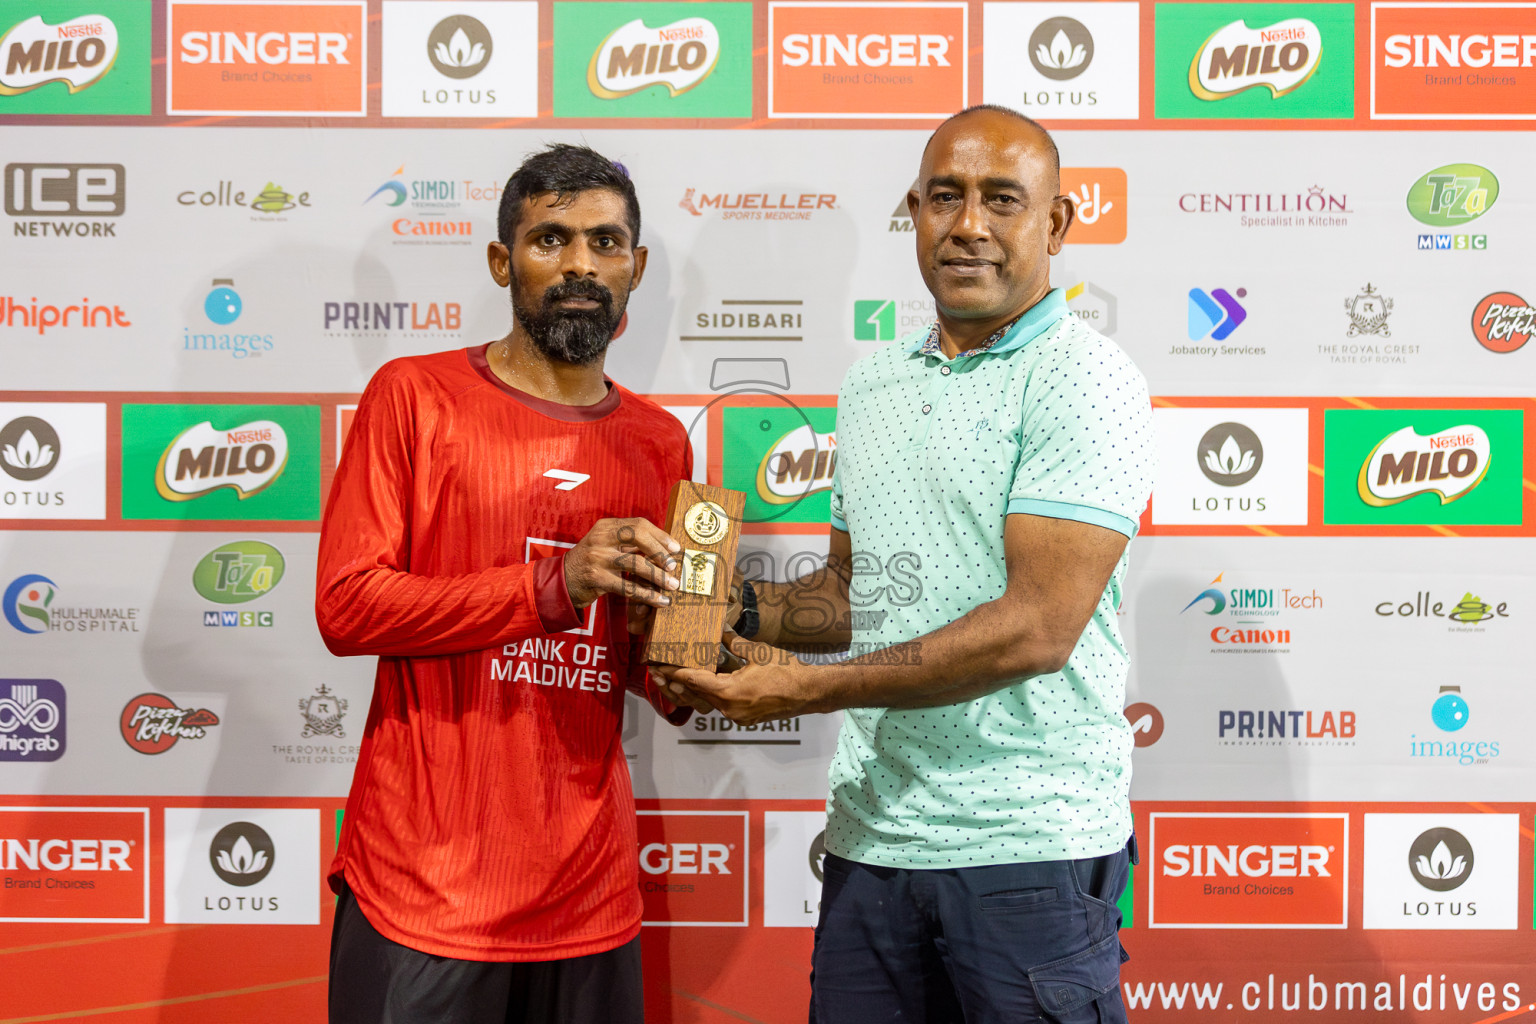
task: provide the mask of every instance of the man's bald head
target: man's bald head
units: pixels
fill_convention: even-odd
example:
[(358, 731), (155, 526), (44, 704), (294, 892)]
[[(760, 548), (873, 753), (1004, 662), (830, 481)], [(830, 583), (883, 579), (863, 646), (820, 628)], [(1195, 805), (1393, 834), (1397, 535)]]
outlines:
[(1060, 161), (1058, 148), (1048, 130), (1031, 118), (1013, 109), (995, 104), (979, 104), (965, 109), (951, 116), (941, 123), (930, 136), (924, 150), (925, 156), (935, 137), (962, 119), (982, 116), (999, 117), (1015, 122), (1016, 130), (1026, 133), (1032, 133), (1043, 142), (1055, 177), (1059, 182)]

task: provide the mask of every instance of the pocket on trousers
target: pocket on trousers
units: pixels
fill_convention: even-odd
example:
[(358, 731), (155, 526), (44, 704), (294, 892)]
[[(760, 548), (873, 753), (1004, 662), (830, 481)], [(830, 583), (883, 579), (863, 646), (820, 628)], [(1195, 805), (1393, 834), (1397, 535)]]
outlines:
[(1028, 974), (1041, 1010), (1046, 1020), (1058, 1024), (1088, 1024), (1099, 1020), (1095, 1001), (1114, 992), (1118, 986), (1121, 949), (1117, 936), (1113, 935), (1080, 953), (1031, 969)]
[(1028, 889), (1012, 890), (979, 896), (979, 908), (984, 911), (1001, 911), (1025, 908), (1056, 901), (1059, 893), (1055, 887), (1041, 887)]

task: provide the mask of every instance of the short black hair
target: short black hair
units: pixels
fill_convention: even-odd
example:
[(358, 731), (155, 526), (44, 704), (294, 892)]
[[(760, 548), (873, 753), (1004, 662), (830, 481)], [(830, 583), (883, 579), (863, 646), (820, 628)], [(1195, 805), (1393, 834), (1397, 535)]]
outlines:
[(641, 216), (635, 187), (624, 165), (603, 156), (588, 146), (554, 143), (526, 158), (508, 180), (501, 197), (498, 218), (498, 237), (503, 245), (511, 246), (513, 233), (527, 199), (538, 194), (555, 193), (557, 203), (564, 203), (579, 193), (599, 189), (612, 191), (625, 199), (631, 247), (639, 243)]
[(1049, 131), (1037, 121), (1009, 107), (997, 104), (978, 104), (964, 109), (945, 119), (930, 136), (925, 147), (924, 153), (938, 132), (952, 121), (961, 117), (978, 112), (988, 111), (1006, 115), (1033, 128), (1046, 141), (1052, 160), (1054, 169), (1059, 179), (1060, 165), (1059, 149)]

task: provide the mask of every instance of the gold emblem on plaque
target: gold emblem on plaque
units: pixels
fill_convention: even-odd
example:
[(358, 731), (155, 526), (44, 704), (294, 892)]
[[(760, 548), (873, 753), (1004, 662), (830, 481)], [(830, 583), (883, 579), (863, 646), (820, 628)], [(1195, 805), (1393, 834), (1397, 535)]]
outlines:
[(718, 556), (714, 553), (685, 549), (683, 553), (682, 564), (681, 591), (710, 597), (714, 591)]
[(690, 507), (684, 517), (683, 524), (686, 532), (691, 539), (700, 544), (716, 544), (726, 536), (729, 531), (729, 521), (723, 508), (714, 502), (700, 501)]

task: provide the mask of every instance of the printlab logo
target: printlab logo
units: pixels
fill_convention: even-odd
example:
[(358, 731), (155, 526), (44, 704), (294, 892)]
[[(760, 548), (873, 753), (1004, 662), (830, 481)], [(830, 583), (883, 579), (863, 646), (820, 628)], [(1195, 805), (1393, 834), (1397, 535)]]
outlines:
[(1359, 293), (1344, 301), (1344, 307), (1350, 322), (1346, 335), (1351, 338), (1363, 335), (1371, 335), (1387, 338), (1392, 336), (1387, 322), (1393, 308), (1393, 300), (1381, 294), (1368, 282)]
[(0, 761), (25, 762), (56, 761), (64, 755), (66, 744), (66, 696), (64, 687), (57, 681), (46, 679), (0, 680), (0, 747)]
[(471, 78), (480, 73), (490, 61), (494, 44), (491, 34), (482, 22), (473, 17), (461, 14), (448, 17), (439, 22), (428, 36), (426, 44), (428, 57), (434, 68), (447, 77), (460, 80)]
[(1536, 309), (1514, 292), (1495, 292), (1484, 297), (1474, 309), (1471, 320), (1472, 333), (1483, 347), (1493, 352), (1504, 354), (1513, 352), (1524, 346), (1536, 332)]
[(300, 738), (310, 738), (323, 735), (345, 738), (343, 722), (348, 706), (348, 701), (335, 695), (322, 683), (314, 694), (300, 700), (298, 706), (305, 723)]
[(1054, 81), (1066, 81), (1076, 78), (1089, 68), (1094, 54), (1094, 37), (1081, 22), (1069, 17), (1053, 17), (1041, 22), (1031, 35), (1027, 49), (1028, 56), (1035, 69), (1043, 76)]
[(29, 218), (14, 225), (13, 237), (115, 237), (116, 224), (102, 219), (120, 217), (125, 210), (126, 174), (122, 164), (65, 164), (13, 163), (4, 167), (4, 192), (6, 213), (12, 217)]
[(0, 469), (16, 480), (31, 482), (45, 477), (57, 466), (61, 450), (60, 438), (53, 426), (43, 419), (33, 416), (23, 416), (12, 420), (0, 429)]
[(1130, 725), (1136, 748), (1148, 747), (1155, 744), (1163, 734), (1165, 725), (1163, 716), (1159, 709), (1150, 703), (1138, 702), (1127, 706), (1123, 713)]
[(1072, 312), (1083, 322), (1106, 337), (1113, 337), (1117, 327), (1117, 301), (1116, 296), (1094, 282), (1082, 281), (1065, 288), (1064, 298)]
[[(147, 0), (116, 0), (104, 5), (117, 19), (101, 13), (88, 13), (52, 24), (36, 14), (0, 31), (0, 111), (11, 114), (150, 114), (149, 44), (151, 7)], [(5, 9), (19, 13), (37, 4), (7, 3)]]
[(156, 755), (170, 749), (180, 740), (199, 740), (208, 737), (208, 729), (220, 724), (220, 718), (211, 710), (179, 707), (173, 700), (161, 694), (150, 692), (133, 697), (125, 706), (120, 716), (120, 730), (125, 742), (141, 754)]
[(1420, 834), (1409, 847), (1408, 858), (1409, 869), (1416, 881), (1425, 888), (1435, 892), (1447, 892), (1459, 888), (1470, 879), (1475, 861), (1473, 846), (1462, 833), (1450, 828), (1432, 828)]
[(18, 631), (28, 634), (41, 634), (54, 628), (50, 610), (58, 593), (56, 586), (49, 578), (36, 574), (26, 574), (13, 580), (3, 594), (3, 610), (6, 620)]
[(1215, 341), (1224, 341), (1248, 318), (1248, 311), (1236, 300), (1247, 296), (1247, 289), (1239, 287), (1235, 291), (1235, 295), (1222, 288), (1211, 289), (1209, 293), (1199, 288), (1191, 289), (1188, 294), (1188, 336), (1190, 341), (1198, 341), (1208, 337)]
[(1244, 424), (1233, 422), (1224, 422), (1211, 427), (1200, 440), (1197, 450), (1199, 468), (1206, 478), (1219, 486), (1230, 487), (1240, 486), (1253, 479), (1263, 466), (1263, 445), (1258, 435)]
[(211, 867), (218, 878), (230, 885), (241, 887), (255, 885), (266, 878), (275, 864), (275, 845), (268, 832), (251, 822), (237, 821), (224, 826), (215, 835), (209, 846), (208, 854)]

